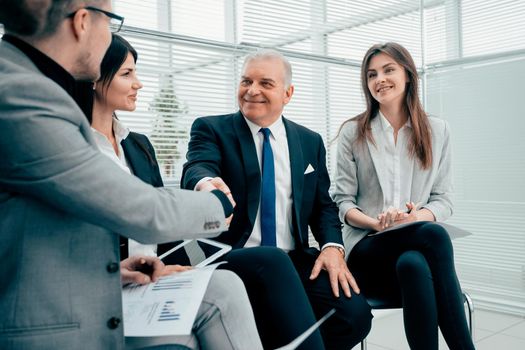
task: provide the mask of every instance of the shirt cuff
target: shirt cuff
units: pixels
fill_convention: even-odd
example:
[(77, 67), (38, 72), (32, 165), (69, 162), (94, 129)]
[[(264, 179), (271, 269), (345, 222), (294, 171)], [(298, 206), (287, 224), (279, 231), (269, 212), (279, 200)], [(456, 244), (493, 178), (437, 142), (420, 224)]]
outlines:
[(324, 244), (321, 249), (321, 251), (328, 247), (335, 247), (339, 249), (340, 249), (343, 254), (343, 257), (346, 256), (346, 252), (344, 246), (340, 244), (331, 242)]
[(208, 181), (214, 178), (211, 177), (206, 177), (202, 178), (202, 179), (198, 181), (193, 190), (195, 191), (200, 184), (206, 181)]

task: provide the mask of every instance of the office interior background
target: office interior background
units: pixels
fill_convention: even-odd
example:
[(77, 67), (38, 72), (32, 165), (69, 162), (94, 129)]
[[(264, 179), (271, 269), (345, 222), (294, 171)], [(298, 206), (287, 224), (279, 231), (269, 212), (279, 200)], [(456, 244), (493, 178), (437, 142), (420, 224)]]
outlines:
[(198, 116), (227, 113), (237, 110), (236, 91), (243, 56), (259, 48), (276, 48), (289, 58), (293, 66), (295, 95), (285, 110), (285, 116), (320, 133), (326, 144), (329, 171), (333, 174), (337, 144), (333, 141), (343, 121), (363, 111), (364, 105), (359, 76), (360, 62), (365, 52), (372, 44), (389, 41), (399, 42), (411, 52), (420, 71), (422, 101), (427, 112), (449, 122), (452, 133), (455, 197), (455, 213), (449, 222), (472, 232), (471, 236), (454, 241), (456, 265), (463, 288), (471, 294), (477, 308), (525, 317), (525, 109), (522, 104), (525, 100), (525, 0), (113, 0), (114, 12), (125, 17), (122, 35), (132, 43), (139, 53), (138, 74), (143, 83), (135, 112), (118, 114), (130, 129), (147, 134), (155, 146), (165, 182), (176, 187), (180, 178), (192, 121)]
[(148, 134), (156, 148), (165, 181), (176, 186), (179, 181), (192, 121), (199, 116), (237, 111), (236, 91), (243, 55), (259, 48), (270, 47), (282, 51), (293, 64), (295, 93), (285, 112), (285, 116), (320, 133), (326, 142), (328, 166), (333, 175), (337, 143), (333, 142), (341, 123), (365, 109), (359, 78), (360, 62), (366, 50), (376, 42), (396, 41), (407, 47), (413, 56), (420, 72), (422, 101), (429, 114), (448, 120), (452, 130), (455, 197), (455, 213), (448, 222), (471, 231), (472, 235), (454, 242), (457, 268), (462, 285), (473, 296), (477, 307), (525, 316), (525, 136), (525, 115), (522, 103), (525, 99), (525, 1), (505, 0), (160, 0), (125, 1), (114, 0), (114, 11), (126, 17), (123, 33), (139, 51), (138, 73), (145, 86), (139, 95), (137, 112), (118, 114), (132, 130)]

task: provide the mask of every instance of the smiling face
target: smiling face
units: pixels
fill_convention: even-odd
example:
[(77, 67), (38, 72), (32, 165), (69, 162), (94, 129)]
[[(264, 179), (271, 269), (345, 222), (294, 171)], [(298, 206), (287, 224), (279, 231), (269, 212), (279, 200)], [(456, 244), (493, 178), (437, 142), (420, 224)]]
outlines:
[(111, 110), (134, 111), (136, 108), (137, 91), (143, 87), (142, 83), (137, 79), (134, 58), (129, 52), (127, 58), (116, 73), (106, 91), (101, 84), (96, 84), (96, 94), (104, 103), (106, 108)]
[(370, 92), (374, 99), (379, 102), (380, 105), (401, 105), (405, 96), (406, 84), (409, 81), (405, 69), (400, 65), (390, 56), (380, 52), (371, 58), (366, 74), (367, 80), (367, 85)]
[(285, 87), (285, 68), (283, 63), (280, 59), (270, 57), (268, 58), (259, 58), (253, 59), (247, 62), (243, 70), (238, 90), (238, 101), (241, 112), (247, 119), (262, 127), (266, 127), (272, 124), (281, 116), (284, 107), (290, 100), (293, 94), (293, 86)]

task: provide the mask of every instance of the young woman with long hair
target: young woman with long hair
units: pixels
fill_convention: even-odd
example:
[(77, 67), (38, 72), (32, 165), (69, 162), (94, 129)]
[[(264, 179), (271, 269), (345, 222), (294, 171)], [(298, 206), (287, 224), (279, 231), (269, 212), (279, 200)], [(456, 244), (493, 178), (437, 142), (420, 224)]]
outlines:
[(415, 64), (409, 52), (399, 44), (391, 42), (372, 46), (366, 53), (361, 66), (361, 82), (366, 101), (366, 110), (343, 124), (339, 133), (334, 197), (339, 207), (340, 218), (344, 224), (343, 234), (348, 257), (348, 263), (365, 297), (393, 300), (402, 305), (407, 339), (411, 349), (438, 350), (438, 325), (450, 349), (474, 349), (466, 320), (461, 289), (456, 275), (451, 240), (444, 227), (435, 223), (445, 220), (452, 214), (451, 189), (451, 156), (449, 126), (444, 120), (431, 117), (423, 110), (418, 93), (418, 76)]

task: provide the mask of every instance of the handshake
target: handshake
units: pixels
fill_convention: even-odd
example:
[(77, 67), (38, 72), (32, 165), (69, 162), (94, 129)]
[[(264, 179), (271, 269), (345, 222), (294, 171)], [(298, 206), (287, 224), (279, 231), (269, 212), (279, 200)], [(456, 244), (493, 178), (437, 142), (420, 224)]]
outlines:
[[(223, 180), (219, 176), (214, 178), (204, 178), (197, 183), (195, 190), (200, 191), (208, 191), (219, 190), (223, 192), (227, 196), (233, 208), (235, 208), (236, 204), (229, 188)], [(226, 225), (229, 226), (233, 218), (233, 214), (226, 218)]]

